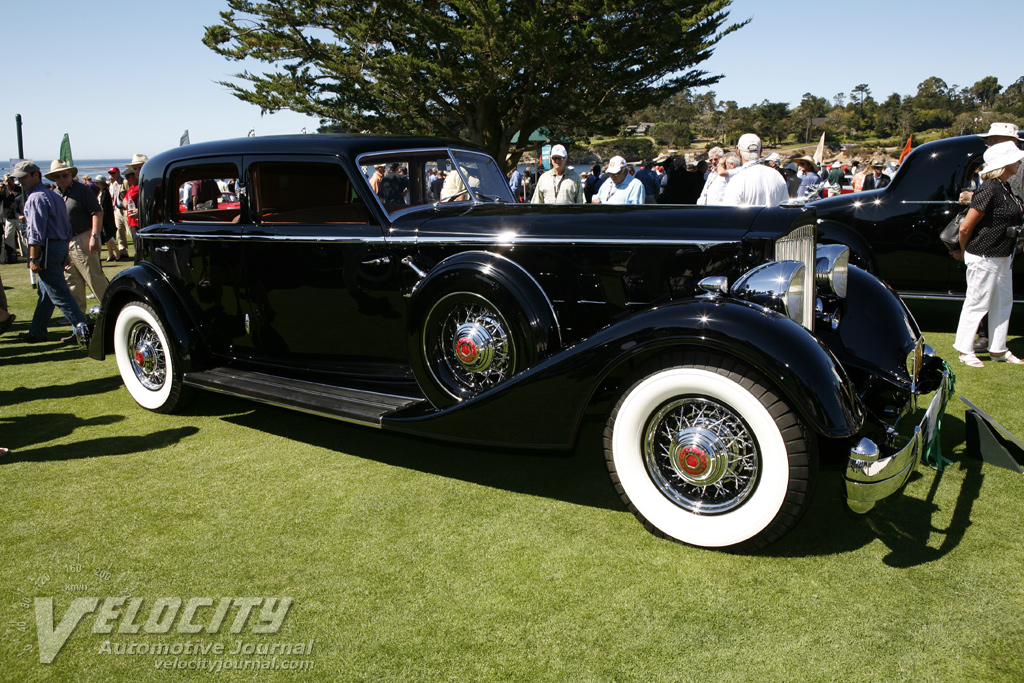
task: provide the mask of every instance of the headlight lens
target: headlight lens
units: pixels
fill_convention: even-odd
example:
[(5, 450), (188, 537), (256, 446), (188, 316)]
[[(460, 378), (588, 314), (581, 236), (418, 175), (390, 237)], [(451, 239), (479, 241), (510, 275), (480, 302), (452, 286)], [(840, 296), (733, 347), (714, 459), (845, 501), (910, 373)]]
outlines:
[(745, 273), (732, 288), (732, 292), (736, 297), (760, 304), (784, 314), (800, 324), (804, 325), (804, 303), (806, 299), (806, 270), (803, 264), (795, 261), (780, 261), (764, 264)]
[(845, 298), (847, 294), (848, 270), (850, 255), (850, 249), (842, 245), (822, 245), (817, 247), (816, 258), (816, 277), (817, 283), (825, 292), (829, 292), (840, 298)]

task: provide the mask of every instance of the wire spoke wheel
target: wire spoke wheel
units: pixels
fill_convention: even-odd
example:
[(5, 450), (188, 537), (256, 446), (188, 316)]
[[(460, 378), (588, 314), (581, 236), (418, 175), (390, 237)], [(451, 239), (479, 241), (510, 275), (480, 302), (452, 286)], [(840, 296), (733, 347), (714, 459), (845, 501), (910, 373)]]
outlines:
[(473, 396), (510, 378), (518, 370), (517, 343), (507, 320), (491, 301), (478, 294), (467, 292), (454, 292), (440, 299), (429, 313), (424, 324), (423, 339), (423, 353), (428, 367), (438, 385), (450, 396), (458, 400)]
[(133, 371), (141, 384), (148, 390), (157, 391), (163, 386), (166, 380), (166, 352), (160, 339), (153, 328), (144, 322), (138, 322), (129, 331), (127, 343), (127, 353), (130, 359)]
[(759, 468), (759, 454), (753, 435), (738, 415), (722, 404), (706, 398), (690, 397), (669, 402), (651, 418), (644, 435), (644, 459), (649, 475), (663, 495), (684, 509), (699, 514), (714, 514), (729, 511), (741, 505), (755, 487)]
[(485, 303), (464, 302), (456, 305), (446, 315), (439, 329), (438, 351), (452, 378), (462, 386), (475, 393), (495, 385), (508, 378), (515, 364), (515, 352), (513, 343), (506, 330), (507, 326), (497, 311)]

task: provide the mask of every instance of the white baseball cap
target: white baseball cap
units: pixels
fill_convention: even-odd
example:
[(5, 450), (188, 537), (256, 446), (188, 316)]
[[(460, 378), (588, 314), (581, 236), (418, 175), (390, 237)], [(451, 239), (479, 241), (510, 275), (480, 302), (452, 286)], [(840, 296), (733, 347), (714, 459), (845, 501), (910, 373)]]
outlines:
[(551, 148), (550, 156), (559, 156), (567, 159), (567, 150), (562, 144), (558, 144)]
[(626, 167), (626, 162), (624, 158), (620, 156), (615, 156), (610, 159), (606, 173), (614, 175), (620, 172)]
[(760, 153), (761, 149), (761, 140), (756, 134), (744, 134), (739, 139), (737, 147), (740, 152), (755, 152)]

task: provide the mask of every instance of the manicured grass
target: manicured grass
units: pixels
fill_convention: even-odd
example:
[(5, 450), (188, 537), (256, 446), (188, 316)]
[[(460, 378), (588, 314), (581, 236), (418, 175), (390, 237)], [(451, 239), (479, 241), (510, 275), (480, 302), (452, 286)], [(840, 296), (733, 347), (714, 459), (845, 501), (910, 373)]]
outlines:
[[(1024, 478), (966, 456), (962, 402), (953, 400), (943, 424), (944, 452), (956, 462), (940, 474), (922, 466), (901, 496), (883, 502), (865, 518), (847, 514), (839, 498), (840, 467), (825, 464), (809, 514), (795, 531), (761, 555), (745, 557), (689, 548), (652, 537), (623, 509), (608, 483), (600, 451), (600, 425), (591, 425), (568, 459), (521, 451), (486, 451), (388, 434), (211, 394), (201, 394), (183, 415), (157, 415), (140, 409), (124, 391), (112, 360), (100, 363), (60, 344), (21, 345), (15, 333), (26, 330), (34, 301), (21, 265), (0, 267), (18, 324), (0, 339), (0, 444), (14, 450), (0, 465), (0, 607), (3, 611), (0, 681), (204, 680), (202, 672), (156, 670), (163, 656), (98, 654), (104, 643), (224, 643), (314, 643), (311, 655), (280, 658), (314, 661), (313, 671), (222, 672), (214, 680), (439, 681), (1017, 681), (1024, 679), (1024, 552), (1020, 516)], [(145, 598), (142, 622), (157, 597), (291, 597), (295, 600), (279, 634), (253, 635), (250, 622), (242, 633), (94, 634), (95, 615), (86, 616), (51, 665), (39, 664), (33, 612), (20, 606), (24, 597), (53, 596), (57, 622), (75, 597), (125, 594)], [(1024, 368), (992, 364), (979, 371), (957, 366), (957, 389), (1022, 437), (1024, 418), (1018, 406)], [(957, 307), (922, 311), (930, 342), (949, 359)], [(1014, 336), (1010, 348), (1024, 357), (1024, 340)], [(209, 609), (194, 622), (209, 622)]]

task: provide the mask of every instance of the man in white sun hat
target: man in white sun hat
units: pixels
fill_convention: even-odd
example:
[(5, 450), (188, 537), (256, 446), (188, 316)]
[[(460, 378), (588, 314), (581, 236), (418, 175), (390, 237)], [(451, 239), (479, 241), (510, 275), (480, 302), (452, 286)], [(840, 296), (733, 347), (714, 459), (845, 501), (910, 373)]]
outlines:
[[(1012, 141), (1018, 148), (1022, 145), (1020, 140), (1018, 126), (1011, 123), (993, 123), (987, 133), (979, 134), (979, 137), (983, 138), (990, 147), (1001, 142)], [(1019, 197), (1024, 197), (1024, 164), (1022, 164), (1015, 175), (1009, 181), (1010, 186), (1014, 193)]]
[(574, 171), (567, 168), (567, 150), (563, 145), (558, 144), (552, 147), (550, 154), (552, 168), (543, 174), (537, 181), (537, 186), (532, 199), (532, 203), (543, 204), (585, 203), (583, 185), (580, 178)]
[[(50, 171), (44, 174), (46, 178), (54, 182), (57, 192), (63, 199), (72, 228), (72, 237), (69, 243), (69, 255), (70, 265), (65, 272), (66, 281), (77, 304), (83, 312), (87, 311), (87, 287), (94, 293), (98, 304), (102, 300), (108, 285), (108, 281), (102, 270), (98, 254), (102, 245), (102, 210), (94, 192), (75, 178), (78, 169), (57, 158), (50, 164)], [(66, 343), (75, 342), (75, 335), (69, 335), (61, 340)]]

